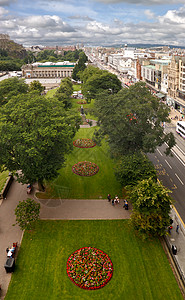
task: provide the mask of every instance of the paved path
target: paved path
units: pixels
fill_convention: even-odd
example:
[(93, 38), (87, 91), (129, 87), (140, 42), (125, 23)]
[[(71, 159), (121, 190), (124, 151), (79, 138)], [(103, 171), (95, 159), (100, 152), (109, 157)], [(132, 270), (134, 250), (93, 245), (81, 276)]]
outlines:
[(77, 199), (59, 200), (52, 199), (50, 200), (40, 200), (41, 206), (41, 211), (40, 215), (41, 219), (68, 219), (73, 220), (90, 219), (88, 220), (95, 219), (126, 219), (130, 218), (131, 211), (123, 209), (123, 200), (120, 200), (120, 203), (113, 206), (106, 199), (102, 200), (81, 200)]
[(15, 217), (14, 210), (20, 200), (26, 199), (27, 195), (26, 190), (26, 186), (21, 185), (14, 181), (11, 186), (6, 199), (1, 203), (0, 210), (0, 282), (2, 290), (1, 293), (1, 297), (0, 299), (3, 299), (8, 287), (11, 278), (11, 274), (9, 273), (7, 274), (4, 268), (4, 264), (6, 260), (6, 248), (13, 245), (11, 244), (14, 242), (18, 242), (18, 245), (20, 245), (21, 238), (22, 236), (22, 232), (19, 228), (19, 226), (13, 226), (11, 225), (15, 223)]

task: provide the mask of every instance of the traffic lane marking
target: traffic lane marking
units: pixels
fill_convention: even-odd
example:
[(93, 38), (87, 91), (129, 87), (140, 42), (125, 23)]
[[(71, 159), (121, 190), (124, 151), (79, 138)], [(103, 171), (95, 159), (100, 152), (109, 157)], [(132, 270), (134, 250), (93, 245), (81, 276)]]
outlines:
[(179, 177), (175, 172), (175, 175), (181, 183), (183, 186), (184, 184), (183, 182)]
[(170, 165), (166, 159), (165, 160), (165, 161), (170, 168), (172, 169), (171, 165)]

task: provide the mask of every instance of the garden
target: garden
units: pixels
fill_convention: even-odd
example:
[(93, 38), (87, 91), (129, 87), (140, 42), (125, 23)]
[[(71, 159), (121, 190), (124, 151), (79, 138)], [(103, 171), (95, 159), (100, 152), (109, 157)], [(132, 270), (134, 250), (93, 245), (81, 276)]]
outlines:
[[(16, 263), (16, 268), (14, 273), (5, 299), (23, 300), (52, 299), (100, 300), (104, 299), (155, 300), (159, 299), (168, 300), (178, 300), (183, 299), (167, 258), (158, 239), (147, 241), (143, 241), (138, 237), (130, 226), (128, 220), (98, 220), (66, 221), (39, 221), (34, 231), (30, 232), (26, 231), (23, 238)], [(107, 271), (106, 273), (100, 272), (100, 285), (98, 289), (85, 289), (78, 286), (86, 282), (82, 278), (87, 279), (89, 274), (94, 277), (93, 281), (98, 282), (98, 272), (92, 270), (96, 267)], [(77, 284), (73, 282), (67, 274), (72, 270), (69, 276), (73, 277), (74, 273), (74, 269), (69, 269), (72, 265), (77, 268), (79, 274), (81, 274), (81, 281), (77, 277)], [(90, 256), (94, 256), (94, 260), (87, 261)], [(103, 260), (104, 268), (102, 269), (102, 261)], [(91, 266), (92, 261), (95, 266)], [(83, 259), (83, 263), (79, 262)]]
[[(96, 147), (92, 141), (92, 137), (95, 129), (95, 126), (90, 128), (81, 128), (77, 133), (74, 139), (74, 143), (72, 152), (66, 157), (66, 161), (65, 165), (59, 172), (59, 176), (53, 181), (47, 183), (46, 193), (37, 193), (37, 197), (42, 198), (80, 199), (106, 199), (108, 192), (112, 195), (118, 194), (122, 199), (123, 195), (123, 190), (120, 183), (116, 179), (114, 173), (114, 161), (110, 158), (109, 153), (109, 149), (107, 144), (105, 140), (103, 141), (101, 146), (96, 145)], [(80, 162), (89, 162), (89, 171), (93, 171), (92, 172), (91, 176), (79, 176), (75, 174), (80, 168)], [(81, 168), (82, 173), (80, 175), (85, 175), (86, 169), (85, 170)], [(95, 146), (89, 149), (89, 145), (94, 145)], [(75, 146), (80, 143), (81, 147), (77, 147)], [(87, 148), (82, 148), (82, 146)]]

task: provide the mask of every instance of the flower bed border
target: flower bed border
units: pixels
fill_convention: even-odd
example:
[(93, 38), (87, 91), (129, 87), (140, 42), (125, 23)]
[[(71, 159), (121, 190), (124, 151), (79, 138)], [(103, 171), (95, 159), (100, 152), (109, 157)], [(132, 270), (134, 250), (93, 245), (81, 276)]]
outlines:
[(88, 103), (84, 100), (85, 101), (81, 100), (83, 101), (77, 101), (77, 104), (83, 104), (81, 105), (85, 104), (84, 105)]
[[(86, 161), (81, 161), (83, 162), (78, 162), (78, 163), (72, 166), (72, 172), (77, 175), (87, 177), (93, 176), (97, 174), (99, 172), (99, 168), (97, 164)], [(79, 173), (74, 170), (76, 169), (74, 169), (76, 165), (80, 164), (81, 163), (90, 163), (96, 165), (96, 172), (93, 174), (86, 175), (82, 174), (79, 174)]]
[[(73, 144), (75, 147), (82, 148), (92, 148), (96, 146), (96, 143), (91, 139), (78, 139), (74, 141), (73, 140)], [(85, 140), (89, 140), (93, 142), (94, 144), (91, 146), (81, 146), (75, 145), (75, 142), (78, 140), (83, 140), (81, 141)]]
[[(111, 279), (113, 275), (113, 264), (108, 254), (107, 254), (103, 251), (94, 247), (82, 247), (75, 251), (68, 257), (66, 270), (67, 272), (67, 274), (70, 280), (77, 286), (83, 289), (88, 290), (96, 290), (104, 287)], [(96, 251), (100, 252), (106, 255), (108, 258), (111, 265), (111, 271), (109, 275), (103, 284), (101, 284), (98, 286), (92, 286), (88, 287), (84, 286), (81, 285), (76, 282), (75, 281), (71, 276), (70, 272), (69, 271), (70, 265), (69, 261), (72, 255), (73, 257), (74, 253), (78, 252), (79, 251), (85, 249), (92, 249)]]

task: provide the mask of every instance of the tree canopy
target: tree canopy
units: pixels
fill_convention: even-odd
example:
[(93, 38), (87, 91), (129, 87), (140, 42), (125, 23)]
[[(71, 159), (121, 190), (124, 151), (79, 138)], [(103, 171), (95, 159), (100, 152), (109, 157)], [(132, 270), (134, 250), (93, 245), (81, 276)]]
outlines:
[(88, 78), (83, 84), (82, 88), (82, 92), (87, 99), (92, 99), (97, 98), (100, 93), (108, 91), (107, 92), (110, 94), (115, 94), (119, 91), (120, 91), (122, 87), (120, 81), (116, 75), (111, 73), (107, 71), (103, 71), (99, 72), (95, 70), (94, 69), (94, 74), (93, 72), (92, 76), (88, 76)]
[(140, 181), (144, 179), (153, 178), (154, 181), (158, 180), (157, 179), (156, 171), (153, 165), (149, 160), (146, 155), (142, 154), (140, 152), (138, 153), (130, 154), (122, 156), (116, 164), (115, 169), (115, 174), (117, 179), (124, 187), (128, 185), (133, 186), (137, 184)]
[(88, 58), (87, 57), (84, 52), (81, 52), (79, 55), (79, 59), (73, 70), (72, 77), (73, 79), (77, 81), (78, 79), (79, 81), (80, 77), (79, 72), (81, 72), (85, 70), (86, 68), (85, 62), (86, 62)]
[(38, 93), (40, 93), (44, 91), (44, 87), (42, 85), (38, 80), (35, 80), (31, 82), (29, 86), (29, 91), (38, 91)]
[(61, 82), (59, 89), (58, 88), (55, 94), (55, 97), (64, 104), (64, 108), (67, 109), (71, 108), (72, 107), (71, 96), (73, 92), (73, 86), (72, 82), (70, 78), (66, 77)]
[(26, 84), (24, 79), (18, 79), (17, 77), (13, 77), (13, 78), (6, 79), (1, 81), (0, 84), (0, 106), (5, 104), (6, 103), (14, 96), (16, 96), (20, 94), (24, 94), (27, 93), (28, 89), (28, 85)]
[(140, 182), (134, 187), (131, 188), (127, 191), (129, 200), (133, 203), (133, 212), (131, 216), (131, 220), (134, 226), (139, 233), (146, 235), (157, 236), (157, 235), (161, 236), (166, 234), (166, 230), (170, 223), (170, 218), (169, 214), (171, 209), (170, 206), (172, 203), (172, 199), (169, 195), (170, 191), (162, 186), (162, 185), (158, 183), (153, 181), (154, 180), (150, 178)]
[(25, 183), (38, 181), (42, 184), (44, 179), (48, 180), (58, 175), (57, 171), (61, 168), (65, 160), (65, 154), (69, 152), (72, 148), (72, 140), (79, 126), (79, 119), (80, 117), (71, 112), (67, 112), (64, 108), (63, 104), (57, 100), (44, 97), (34, 93), (28, 93), (13, 98), (5, 105), (0, 109), (0, 117), (1, 121), (0, 126), (0, 133), (1, 137), (0, 142), (0, 165), (5, 167), (8, 170), (17, 176), (18, 181)]
[(151, 95), (148, 89), (146, 88), (144, 83), (138, 83), (127, 89), (123, 89), (115, 95), (110, 95), (107, 93), (103, 93), (97, 97), (95, 102), (96, 112), (100, 125), (100, 133), (103, 135), (108, 135), (109, 139), (109, 143), (112, 153), (120, 155), (137, 152), (142, 150), (146, 153), (155, 151), (156, 147), (162, 145), (165, 141), (168, 146), (166, 150), (166, 154), (169, 154), (171, 149), (176, 142), (172, 133), (164, 134), (164, 129), (161, 125), (161, 122), (170, 122), (169, 115), (169, 108), (155, 97)]
[(40, 204), (33, 200), (28, 198), (27, 200), (20, 201), (15, 210), (16, 221), (16, 225), (17, 224), (20, 226), (21, 230), (28, 230), (32, 229), (34, 225), (39, 218), (40, 208)]

